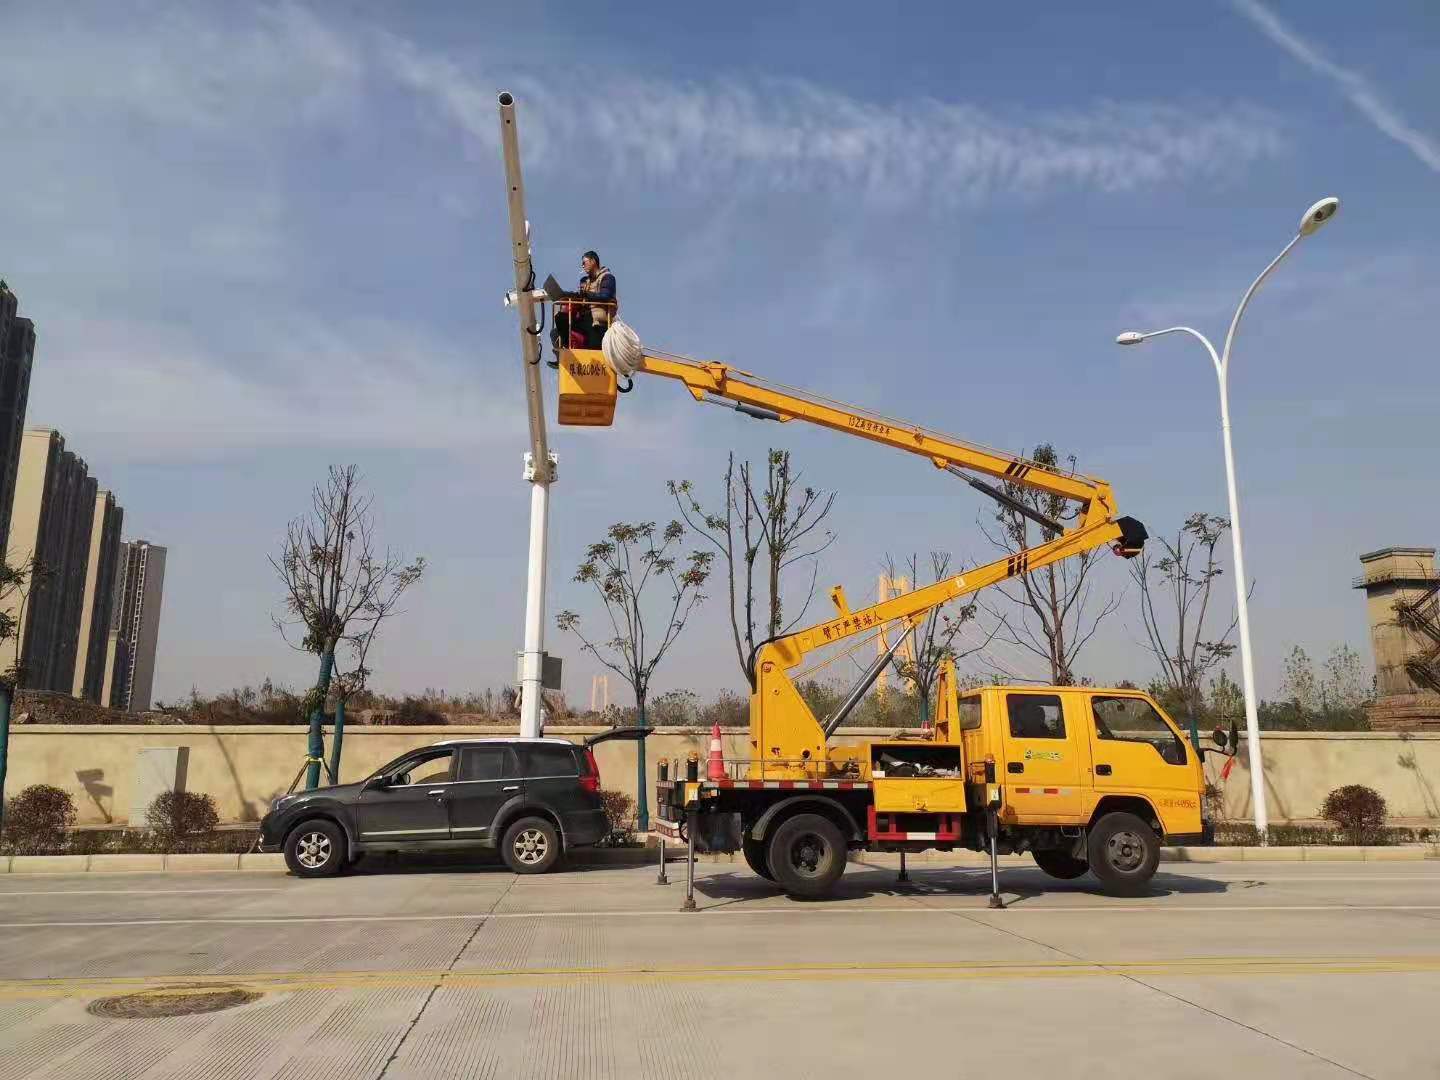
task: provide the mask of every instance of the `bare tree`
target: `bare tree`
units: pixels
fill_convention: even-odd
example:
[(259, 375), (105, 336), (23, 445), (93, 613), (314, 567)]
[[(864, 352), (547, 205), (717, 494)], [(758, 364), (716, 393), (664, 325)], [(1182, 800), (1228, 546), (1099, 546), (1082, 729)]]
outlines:
[[(324, 709), (331, 690), (337, 648), (348, 642), (353, 654), (350, 682), (361, 672), (359, 686), (369, 674), (364, 662), (381, 621), (394, 612), (400, 595), (422, 576), (426, 561), (420, 556), (410, 562), (387, 548), (382, 555), (377, 552), (371, 496), (362, 490), (357, 466), (331, 466), (325, 482), (313, 488), (310, 513), (290, 521), (280, 556), (268, 559), (285, 587), (285, 615), (272, 620), (291, 647), (320, 656), (320, 675), (301, 708), (309, 720), (306, 788), (318, 787), (324, 750), (323, 735)], [(339, 765), (338, 747), (330, 774), (334, 781)], [(295, 631), (304, 631), (298, 642), (291, 638)]]
[[(999, 631), (998, 624), (986, 634), (983, 641), (962, 648), (957, 639), (963, 629), (976, 621), (979, 609), (978, 603), (972, 599), (950, 614), (941, 608), (932, 608), (921, 621), (910, 630), (913, 660), (895, 661), (894, 666), (901, 677), (912, 682), (920, 702), (922, 723), (930, 717), (935, 687), (942, 666), (947, 660), (957, 661), (986, 649)], [(931, 582), (937, 582), (950, 576), (952, 557), (948, 552), (931, 551), (930, 556)], [(919, 556), (912, 553), (904, 562), (912, 587), (920, 587)], [(899, 576), (893, 557), (886, 556), (886, 573), (893, 580)]]
[(15, 659), (11, 666), (0, 674), (0, 828), (3, 828), (5, 782), (8, 769), (8, 744), (14, 692), (23, 680), (24, 667), (19, 638), (25, 623), (25, 611), (31, 591), (50, 577), (51, 572), (33, 557), (18, 567), (11, 566), (6, 559), (0, 558), (0, 646), (13, 640), (15, 644)]
[[(636, 702), (637, 727), (646, 728), (646, 705), (654, 672), (678, 637), (693, 609), (706, 598), (701, 591), (709, 575), (714, 553), (696, 550), (681, 558), (680, 545), (686, 532), (681, 522), (673, 520), (660, 531), (654, 521), (630, 524), (618, 523), (609, 527), (605, 539), (590, 546), (573, 580), (593, 586), (601, 598), (612, 636), (595, 641), (581, 630), (579, 614), (567, 609), (555, 617), (559, 629), (575, 634), (583, 648), (631, 686)], [(637, 743), (638, 811), (640, 831), (648, 829), (644, 740)], [(646, 598), (647, 587), (668, 583), (668, 595), (658, 600)]]
[[(790, 451), (769, 449), (763, 488), (759, 486), (749, 461), (737, 464), (731, 452), (724, 476), (724, 512), (707, 512), (697, 499), (693, 481), (670, 481), (668, 487), (686, 524), (712, 546), (726, 562), (730, 620), (737, 660), (753, 691), (755, 683), (750, 661), (758, 642), (789, 632), (803, 620), (814, 597), (820, 554), (834, 542), (835, 534), (821, 526), (833, 508), (836, 495), (802, 484), (802, 474), (792, 466)], [(787, 570), (809, 563), (809, 573), (803, 591), (793, 591), (788, 604), (800, 610), (787, 622), (785, 617)]]
[[(1092, 577), (1099, 555), (1093, 549), (1019, 576), (1012, 584), (994, 586), (992, 592), (1004, 598), (1003, 606), (982, 602), (982, 607), (999, 622), (999, 639), (1038, 656), (1048, 664), (1052, 684), (1071, 685), (1076, 682), (1075, 668), (1079, 654), (1094, 636), (1102, 622), (1121, 606), (1118, 595), (1096, 596)], [(980, 526), (983, 534), (998, 549), (1015, 554), (1052, 538), (1026, 517), (1007, 507), (995, 513), (996, 527)], [(1056, 495), (1040, 492), (1006, 481), (1005, 494), (1061, 525), (1077, 519), (1081, 510), (1071, 501)], [(1030, 460), (1051, 471), (1060, 471), (1059, 457), (1052, 444), (1037, 445)], [(1072, 455), (1066, 458), (1071, 474), (1075, 472), (1076, 458)]]
[(1158, 554), (1152, 547), (1130, 562), (1130, 572), (1139, 587), (1139, 605), (1146, 636), (1144, 644), (1160, 664), (1162, 686), (1185, 705), (1194, 729), (1203, 710), (1205, 681), (1236, 649), (1229, 639), (1238, 624), (1234, 615), (1218, 634), (1210, 625), (1212, 589), (1224, 572), (1217, 557), (1217, 546), (1229, 528), (1228, 519), (1196, 512), (1188, 517), (1173, 538), (1157, 537), (1151, 542), (1160, 544)]

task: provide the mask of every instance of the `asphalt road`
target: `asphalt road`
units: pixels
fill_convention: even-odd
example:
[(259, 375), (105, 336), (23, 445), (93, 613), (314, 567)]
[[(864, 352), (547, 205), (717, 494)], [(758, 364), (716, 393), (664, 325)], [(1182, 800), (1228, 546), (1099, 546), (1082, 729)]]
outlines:
[[(1167, 866), (1147, 898), (1119, 901), (1024, 868), (1003, 871), (1008, 908), (986, 909), (986, 872), (972, 868), (912, 869), (913, 886), (897, 886), (892, 867), (852, 865), (838, 901), (794, 903), (739, 867), (700, 866), (696, 913), (682, 913), (683, 871), (672, 864), (670, 886), (656, 886), (654, 868), (612, 868), (521, 879), (499, 869), (410, 866), (307, 882), (276, 873), (11, 875), (0, 877), (0, 1078), (452, 1077), (862, 1077), (895, 1080), (922, 1068), (934, 1076), (1440, 1077), (1440, 863)], [(255, 1002), (218, 1013), (151, 1019), (102, 1019), (86, 1010), (98, 998), (149, 990), (162, 997), (212, 983), (258, 992)]]

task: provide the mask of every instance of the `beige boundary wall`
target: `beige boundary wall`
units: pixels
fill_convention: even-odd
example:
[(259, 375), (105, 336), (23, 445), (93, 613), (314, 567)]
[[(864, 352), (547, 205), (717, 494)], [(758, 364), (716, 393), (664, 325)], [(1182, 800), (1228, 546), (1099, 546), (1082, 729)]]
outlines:
[[(306, 736), (303, 726), (223, 726), (19, 725), (12, 729), (7, 793), (12, 794), (33, 783), (48, 783), (72, 792), (82, 824), (126, 823), (137, 751), (153, 747), (187, 747), (185, 789), (214, 795), (223, 821), (253, 821), (264, 814), (271, 799), (286, 790), (304, 761)], [(1385, 797), (1395, 818), (1440, 819), (1440, 733), (1349, 732), (1345, 733), (1277, 733), (1265, 735), (1265, 760), (1272, 821), (1313, 818), (1327, 791), (1348, 782), (1373, 786)], [(411, 748), (448, 739), (514, 734), (514, 729), (466, 726), (412, 727), (360, 727), (346, 730), (342, 780), (355, 781)], [(709, 733), (660, 727), (647, 740), (647, 763), (652, 792), (657, 759), (707, 753)], [(616, 741), (596, 747), (603, 785), (635, 794), (635, 744)], [(1250, 816), (1250, 785), (1243, 752), (1224, 788), (1227, 818), (1244, 819)], [(743, 729), (731, 729), (725, 735), (726, 758), (745, 757), (748, 739)], [(840, 739), (860, 741), (893, 737), (893, 730), (847, 729)], [(580, 742), (597, 728), (553, 727), (546, 733)], [(1209, 772), (1216, 773), (1221, 759), (1210, 756)]]

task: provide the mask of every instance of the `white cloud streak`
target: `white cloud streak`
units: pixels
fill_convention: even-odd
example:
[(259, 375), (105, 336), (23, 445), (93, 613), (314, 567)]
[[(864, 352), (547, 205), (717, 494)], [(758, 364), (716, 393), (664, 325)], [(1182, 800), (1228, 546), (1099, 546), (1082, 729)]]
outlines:
[[(730, 192), (768, 190), (836, 193), (892, 204), (922, 197), (948, 201), (985, 198), (1012, 192), (1031, 194), (1078, 188), (1111, 193), (1226, 174), (1232, 167), (1279, 155), (1285, 143), (1275, 114), (1249, 105), (1098, 102), (1090, 107), (1002, 112), (967, 103), (920, 99), (882, 104), (868, 102), (800, 80), (720, 80), (679, 84), (619, 76), (608, 79), (605, 105), (596, 108), (525, 76), (508, 81), (524, 111), (526, 163), (538, 169), (568, 167), (577, 160), (619, 182), (661, 180), (669, 186)], [(389, 36), (380, 36), (380, 63), (398, 82), (432, 101), (449, 121), (489, 148), (495, 144), (494, 89), (504, 72), (479, 73)]]
[(1432, 171), (1440, 172), (1440, 142), (1411, 124), (1358, 72), (1335, 63), (1324, 56), (1316, 46), (1298, 34), (1273, 12), (1257, 0), (1231, 0), (1236, 10), (1257, 26), (1264, 35), (1295, 59), (1336, 86), (1351, 104), (1382, 133), (1405, 147)]

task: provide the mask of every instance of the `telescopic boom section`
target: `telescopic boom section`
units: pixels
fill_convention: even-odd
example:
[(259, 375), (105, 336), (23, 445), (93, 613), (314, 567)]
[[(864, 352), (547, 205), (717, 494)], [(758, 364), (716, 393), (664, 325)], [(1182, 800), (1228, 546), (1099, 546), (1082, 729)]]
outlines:
[[(937, 468), (960, 473), (977, 473), (1080, 503), (1082, 511), (1075, 529), (1112, 519), (1116, 509), (1109, 484), (1087, 477), (1054, 471), (1017, 456), (971, 444), (903, 422), (899, 422), (817, 397), (773, 386), (750, 373), (722, 364), (647, 353), (641, 371), (682, 382), (696, 400), (717, 399), (717, 403), (732, 403), (749, 415), (786, 422), (797, 419), (883, 444), (929, 459)], [(992, 498), (1005, 493), (987, 485), (980, 485)]]

